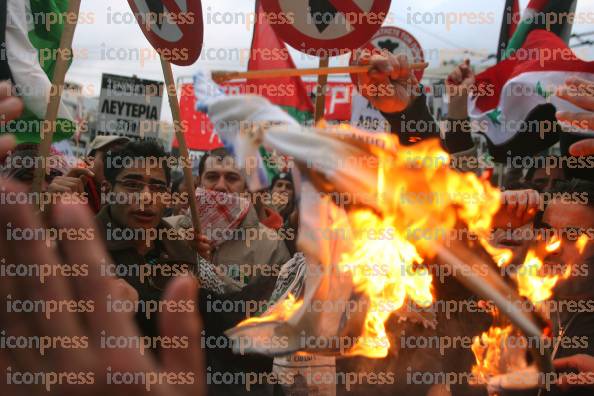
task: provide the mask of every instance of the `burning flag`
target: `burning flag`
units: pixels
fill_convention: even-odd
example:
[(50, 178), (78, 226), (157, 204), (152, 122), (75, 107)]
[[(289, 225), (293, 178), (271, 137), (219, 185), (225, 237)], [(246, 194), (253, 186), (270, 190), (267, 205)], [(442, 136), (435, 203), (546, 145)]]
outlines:
[[(235, 132), (244, 137), (244, 144), (256, 146), (261, 144), (293, 158), (300, 170), (301, 221), (299, 233), (299, 250), (304, 252), (308, 265), (305, 289), (301, 296), (293, 295), (273, 306), (258, 319), (245, 322), (227, 332), (231, 339), (262, 338), (284, 333), (291, 341), (287, 347), (273, 351), (255, 344), (249, 352), (280, 355), (301, 351), (317, 353), (321, 350), (300, 343), (301, 335), (328, 338), (350, 335), (357, 337), (358, 343), (343, 354), (378, 358), (386, 356), (390, 347), (384, 322), (392, 315), (406, 315), (407, 302), (424, 308), (434, 301), (429, 263), (438, 262), (450, 267), (462, 283), (477, 294), (493, 301), (519, 330), (540, 338), (543, 324), (513, 304), (521, 298), (498, 274), (493, 257), (505, 256), (507, 252), (492, 247), (488, 242), (492, 218), (499, 209), (499, 191), (471, 173), (459, 173), (449, 167), (450, 159), (437, 142), (427, 141), (415, 146), (401, 147), (394, 135), (368, 133), (345, 126), (309, 130), (290, 122), (282, 125), (268, 123), (265, 127)], [(309, 309), (317, 303), (343, 307), (350, 303), (361, 304), (367, 308), (352, 315), (345, 308), (321, 312)], [(477, 243), (449, 238), (448, 232), (459, 227), (467, 227), (470, 233), (477, 236)], [(211, 113), (218, 107), (241, 113), (241, 96), (222, 100), (233, 101), (234, 106), (221, 103), (211, 106)], [(419, 228), (436, 237), (424, 239), (411, 237)], [(244, 97), (245, 105), (251, 105), (252, 98)], [(230, 120), (219, 114), (219, 121)], [(323, 352), (339, 353), (335, 348)], [(478, 197), (469, 201), (468, 196)]]

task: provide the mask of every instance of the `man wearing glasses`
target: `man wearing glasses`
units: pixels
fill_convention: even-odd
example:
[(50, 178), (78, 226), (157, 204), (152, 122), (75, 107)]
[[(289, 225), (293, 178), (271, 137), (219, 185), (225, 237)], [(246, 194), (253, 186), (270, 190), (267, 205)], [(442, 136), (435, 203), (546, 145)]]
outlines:
[(123, 309), (137, 313), (137, 321), (144, 335), (154, 336), (158, 334), (155, 317), (159, 309), (155, 311), (155, 304), (161, 301), (163, 291), (167, 283), (173, 278), (189, 272), (195, 273), (197, 262), (197, 255), (186, 242), (193, 239), (193, 234), (175, 230), (162, 219), (168, 203), (172, 198), (170, 192), (171, 173), (168, 164), (168, 156), (159, 144), (149, 141), (128, 143), (118, 151), (111, 151), (106, 154), (104, 171), (105, 179), (102, 188), (104, 193), (103, 198), (107, 203), (97, 215), (100, 231), (104, 233), (106, 246), (116, 266), (105, 267), (105, 272), (125, 280), (139, 293), (139, 306), (123, 308), (124, 304), (114, 301), (113, 309)]

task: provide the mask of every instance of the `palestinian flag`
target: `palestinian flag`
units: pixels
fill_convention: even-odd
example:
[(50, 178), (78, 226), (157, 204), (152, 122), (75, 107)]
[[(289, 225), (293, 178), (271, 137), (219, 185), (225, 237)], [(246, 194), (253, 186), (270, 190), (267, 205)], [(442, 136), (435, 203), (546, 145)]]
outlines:
[[(300, 124), (304, 124), (313, 119), (314, 107), (307, 93), (304, 83), (300, 77), (280, 78), (254, 80), (247, 80), (247, 88), (252, 92), (257, 92), (286, 111), (297, 120)], [(256, 20), (250, 58), (248, 65), (248, 70), (261, 70), (291, 68), (296, 68), (292, 58), (285, 44), (277, 35), (271, 25), (267, 22), (266, 15), (260, 1), (256, 1)], [(277, 89), (269, 89), (272, 87)]]
[[(64, 16), (68, 7), (68, 0), (7, 0), (5, 37), (6, 45), (6, 56), (10, 73), (17, 93), (23, 98), (25, 109), (21, 118), (4, 124), (0, 124), (0, 132), (14, 134), (20, 143), (27, 142), (40, 143), (42, 125), (51, 93), (53, 73), (65, 20)], [(69, 109), (62, 103), (59, 110), (54, 141), (60, 141), (71, 137), (76, 131), (76, 125)]]
[[(469, 114), (472, 120), (488, 127), (483, 131), (494, 146), (502, 146), (516, 138), (527, 138), (528, 147), (536, 152), (550, 146), (546, 140), (555, 135), (537, 137), (524, 132), (529, 121), (539, 120), (551, 122), (555, 120), (555, 111), (566, 111), (579, 112), (583, 111), (568, 102), (557, 97), (556, 90), (571, 76), (581, 77), (587, 80), (594, 80), (594, 62), (586, 62), (579, 59), (562, 39), (554, 33), (544, 30), (535, 30), (529, 34), (524, 45), (509, 58), (477, 76), (477, 90), (486, 94), (469, 98)], [(544, 134), (547, 130), (539, 130), (535, 135)]]
[(557, 17), (553, 18), (551, 14), (562, 15), (566, 15), (575, 10), (577, 0), (530, 0), (526, 10), (522, 16), (522, 20), (518, 26), (509, 42), (503, 55), (503, 59), (510, 57), (515, 51), (523, 46), (528, 35), (532, 31), (538, 29), (546, 29), (563, 38), (565, 42), (569, 42), (569, 34), (571, 31), (571, 26), (568, 22), (568, 17), (561, 18)]
[(521, 21), (514, 31), (514, 33), (509, 40), (506, 47), (506, 51), (502, 54), (502, 59), (505, 59), (510, 56), (513, 52), (521, 47), (525, 41), (527, 36), (533, 29), (537, 28), (538, 17), (550, 3), (550, 0), (531, 0), (522, 16), (522, 20)]
[(518, 26), (520, 19), (520, 7), (519, 0), (506, 0), (504, 11), (502, 24), (497, 55), (497, 62), (501, 61), (503, 57), (509, 41), (514, 34)]

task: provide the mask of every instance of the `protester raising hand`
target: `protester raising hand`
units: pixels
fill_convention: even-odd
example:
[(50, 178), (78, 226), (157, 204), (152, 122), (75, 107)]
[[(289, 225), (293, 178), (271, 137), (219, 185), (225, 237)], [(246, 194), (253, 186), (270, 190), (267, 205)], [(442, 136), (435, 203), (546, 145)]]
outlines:
[(476, 82), (476, 78), (473, 70), (470, 64), (470, 60), (466, 60), (466, 61), (454, 69), (454, 70), (449, 76), (446, 81), (446, 89), (450, 99), (448, 118), (458, 120), (466, 119), (468, 116), (468, 97)]
[[(563, 124), (568, 124), (574, 127), (584, 130), (594, 131), (594, 82), (585, 80), (578, 78), (571, 78), (566, 81), (565, 85), (559, 88), (557, 94), (560, 98), (564, 99), (585, 110), (584, 112), (558, 112), (556, 116), (559, 121)], [(594, 155), (594, 139), (585, 139), (573, 144), (570, 148), (570, 154), (579, 157)]]
[[(88, 264), (88, 273), (84, 276), (66, 276), (60, 271), (44, 278), (43, 282), (37, 276), (0, 276), (0, 319), (7, 336), (23, 336), (32, 339), (43, 336), (53, 339), (60, 338), (88, 337), (88, 346), (81, 348), (67, 348), (61, 343), (46, 349), (43, 357), (35, 348), (0, 349), (0, 395), (51, 395), (132, 396), (144, 394), (168, 396), (199, 396), (204, 394), (203, 361), (199, 341), (201, 326), (197, 312), (170, 312), (164, 308), (160, 314), (160, 336), (188, 339), (186, 348), (161, 349), (160, 366), (149, 352), (140, 349), (132, 343), (123, 348), (105, 348), (102, 343), (102, 333), (130, 340), (140, 336), (130, 313), (110, 310), (108, 296), (121, 297), (117, 282), (102, 272), (101, 267), (110, 258), (102, 243), (98, 232), (93, 232), (96, 238), (61, 241), (56, 244), (46, 244), (45, 240), (7, 241), (7, 227), (2, 227), (0, 243), (1, 258), (7, 263), (17, 263), (28, 268), (44, 263), (51, 268)], [(47, 219), (47, 227), (69, 230), (95, 230), (95, 222), (88, 209), (84, 206), (59, 204), (53, 207)], [(45, 226), (36, 215), (32, 205), (8, 205), (0, 205), (0, 222), (22, 229), (41, 229)], [(18, 299), (39, 302), (88, 302), (94, 302), (93, 309), (78, 310), (64, 309), (54, 311), (48, 319), (48, 309), (29, 312), (8, 310), (9, 303)], [(165, 299), (194, 301), (197, 295), (197, 283), (194, 278), (185, 276), (174, 279), (165, 292)], [(25, 189), (16, 183), (2, 180), (3, 193), (13, 194), (24, 193)], [(38, 373), (35, 378), (43, 379), (27, 385), (22, 384), (22, 373)], [(1, 138), (0, 147), (4, 150), (11, 145), (7, 138)], [(133, 378), (130, 384), (122, 378)]]
[(418, 95), (418, 82), (411, 71), (407, 57), (403, 55), (396, 56), (389, 54), (384, 55), (374, 54), (368, 51), (363, 51), (359, 57), (358, 62), (359, 65), (371, 65), (370, 71), (366, 74), (358, 74), (358, 84), (359, 92), (377, 109), (385, 113), (394, 113), (403, 111), (410, 105), (413, 96)]

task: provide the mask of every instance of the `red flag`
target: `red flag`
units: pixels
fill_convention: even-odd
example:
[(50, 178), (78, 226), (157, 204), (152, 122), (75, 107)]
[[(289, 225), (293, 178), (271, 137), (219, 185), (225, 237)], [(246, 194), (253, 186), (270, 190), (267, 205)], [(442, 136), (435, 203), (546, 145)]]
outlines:
[[(314, 112), (314, 108), (311, 100), (308, 95), (304, 84), (300, 77), (278, 78), (255, 80), (248, 81), (247, 88), (249, 93), (253, 93), (265, 97), (275, 104), (282, 107), (301, 123), (311, 119)], [(292, 58), (285, 44), (277, 35), (273, 28), (268, 22), (268, 16), (264, 11), (260, 1), (256, 1), (256, 13), (257, 17), (255, 25), (250, 59), (247, 70), (260, 70), (290, 68), (296, 68)]]
[(530, 0), (530, 1), (527, 7), (528, 10), (541, 11), (548, 5), (550, 0)]
[[(223, 146), (219, 138), (214, 132), (213, 126), (206, 114), (196, 111), (196, 98), (193, 84), (184, 84), (181, 86), (180, 109), (185, 138), (189, 150), (198, 151), (209, 151)], [(179, 145), (176, 137), (174, 136), (173, 147), (178, 149)]]

